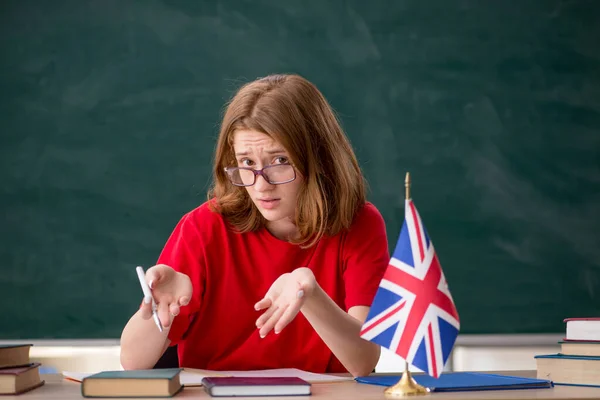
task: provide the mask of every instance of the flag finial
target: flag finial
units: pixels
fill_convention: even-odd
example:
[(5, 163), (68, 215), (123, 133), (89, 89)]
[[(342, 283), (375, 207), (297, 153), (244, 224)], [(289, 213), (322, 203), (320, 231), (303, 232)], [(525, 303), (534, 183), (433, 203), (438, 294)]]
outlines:
[(410, 172), (407, 172), (405, 178), (405, 196), (406, 200), (409, 200), (411, 198), (410, 195), (410, 184), (411, 186)]

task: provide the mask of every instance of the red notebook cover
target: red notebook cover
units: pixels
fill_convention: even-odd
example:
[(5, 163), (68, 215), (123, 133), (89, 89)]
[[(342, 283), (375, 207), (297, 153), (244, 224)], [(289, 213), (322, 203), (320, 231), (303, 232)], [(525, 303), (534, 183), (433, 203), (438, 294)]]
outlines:
[(600, 317), (585, 317), (581, 318), (567, 318), (562, 322), (575, 321), (588, 321), (586, 320), (593, 321), (599, 321), (600, 319)]

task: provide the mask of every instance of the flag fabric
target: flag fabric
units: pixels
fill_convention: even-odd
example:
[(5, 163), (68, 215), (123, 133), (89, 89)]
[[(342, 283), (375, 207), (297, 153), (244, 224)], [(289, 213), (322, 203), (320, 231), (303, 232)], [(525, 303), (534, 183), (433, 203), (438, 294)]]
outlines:
[(460, 326), (458, 314), (432, 243), (423, 225), (420, 217), (412, 200), (405, 200), (405, 219), (392, 257), (371, 306), (369, 313), (360, 333), (361, 337), (391, 350), (415, 367), (436, 378), (440, 376), (453, 348)]

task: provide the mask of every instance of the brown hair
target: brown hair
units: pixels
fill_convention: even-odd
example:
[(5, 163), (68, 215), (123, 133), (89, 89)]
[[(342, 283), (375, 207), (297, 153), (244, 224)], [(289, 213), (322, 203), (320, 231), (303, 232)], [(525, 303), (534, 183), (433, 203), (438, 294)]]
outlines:
[(245, 189), (231, 184), (224, 170), (228, 166), (233, 166), (236, 162), (232, 144), (233, 134), (238, 130), (254, 130), (268, 135), (283, 146), (289, 153), (292, 163), (305, 179), (299, 191), (295, 219), (295, 223), (299, 230), (299, 237), (294, 239), (294, 243), (312, 247), (323, 235), (334, 235), (349, 228), (359, 207), (365, 203), (365, 182), (352, 148), (328, 102), (313, 84), (298, 75), (271, 75), (243, 85), (228, 104), (222, 123), (215, 153), (213, 177), (214, 183), (208, 195), (210, 199), (215, 199), (212, 209), (220, 213), (235, 227), (242, 232), (254, 231), (264, 226), (265, 221)]

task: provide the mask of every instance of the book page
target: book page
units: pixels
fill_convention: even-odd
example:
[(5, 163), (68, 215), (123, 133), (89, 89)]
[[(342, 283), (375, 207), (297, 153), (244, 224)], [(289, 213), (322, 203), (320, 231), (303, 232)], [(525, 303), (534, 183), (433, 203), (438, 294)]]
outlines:
[(180, 382), (185, 386), (202, 386), (201, 382), (203, 378), (208, 377), (216, 377), (231, 376), (221, 371), (215, 371), (198, 369), (190, 368), (184, 368), (180, 375)]
[(260, 370), (240, 371), (231, 370), (229, 371), (216, 371), (185, 368), (181, 375), (181, 381), (184, 386), (202, 386), (201, 382), (202, 378), (210, 376), (250, 377), (297, 377), (311, 383), (326, 383), (348, 381), (354, 379), (351, 377), (346, 377), (308, 372), (298, 369), (293, 368)]
[[(185, 386), (202, 386), (201, 381), (204, 377), (213, 376), (226, 376), (219, 372), (198, 369), (184, 368), (180, 375), (180, 382)], [(67, 371), (63, 371), (62, 374), (65, 378), (73, 381), (80, 382), (85, 378), (95, 373), (87, 373)]]
[[(241, 371), (217, 371), (188, 368), (184, 368), (180, 375), (180, 382), (185, 386), (202, 386), (201, 380), (205, 377), (225, 376), (248, 377), (297, 377), (303, 379), (308, 382), (313, 383), (338, 382), (352, 380), (352, 377), (344, 377), (332, 375), (313, 373), (293, 368), (261, 370)], [(81, 382), (84, 378), (94, 373), (87, 373), (64, 371), (62, 373), (65, 378), (78, 382)]]
[(305, 380), (311, 383), (338, 382), (351, 380), (354, 378), (323, 374), (314, 373), (292, 368), (286, 368), (282, 369), (255, 370), (249, 371), (220, 371), (228, 376), (245, 377), (297, 377)]
[(62, 374), (65, 378), (78, 382), (80, 382), (85, 378), (88, 376), (95, 374), (93, 373), (87, 373), (77, 372), (63, 371)]

